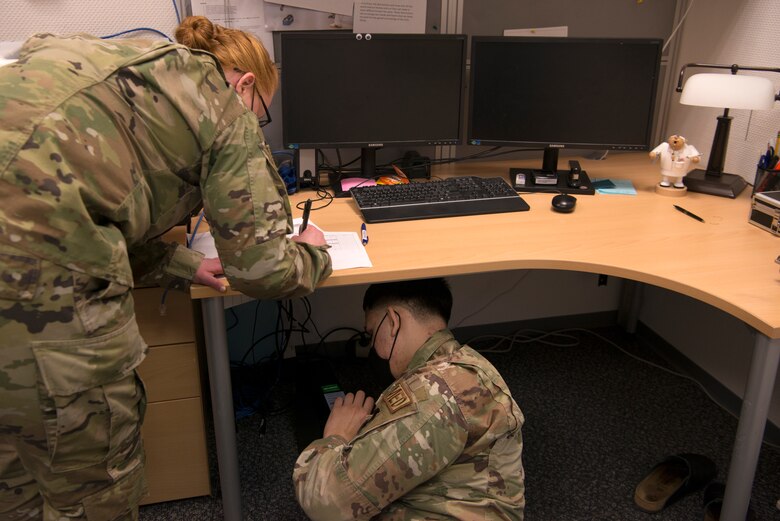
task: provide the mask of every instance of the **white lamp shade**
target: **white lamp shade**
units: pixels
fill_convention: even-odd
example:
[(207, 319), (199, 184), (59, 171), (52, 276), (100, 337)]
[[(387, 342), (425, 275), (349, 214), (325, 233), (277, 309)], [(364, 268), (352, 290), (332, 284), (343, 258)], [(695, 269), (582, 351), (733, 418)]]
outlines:
[(769, 79), (757, 76), (710, 73), (692, 75), (685, 84), (680, 100), (681, 104), (697, 106), (737, 109), (767, 110), (772, 108), (775, 100), (774, 85)]

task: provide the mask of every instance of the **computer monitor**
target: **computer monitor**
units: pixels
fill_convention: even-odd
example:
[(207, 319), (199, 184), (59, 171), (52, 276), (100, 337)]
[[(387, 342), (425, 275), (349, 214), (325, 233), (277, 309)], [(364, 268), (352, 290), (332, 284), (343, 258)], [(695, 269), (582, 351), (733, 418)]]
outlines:
[(570, 170), (558, 170), (558, 152), (562, 149), (593, 149), (627, 151), (648, 150), (650, 143), (662, 46), (662, 41), (657, 39), (617, 39), (518, 37), (473, 37), (471, 51), (471, 67), (467, 143), (474, 145), (544, 147), (544, 159), (540, 169), (517, 169), (529, 177), (526, 187), (529, 191), (550, 189), (546, 184), (538, 185), (533, 182), (534, 177), (557, 176), (559, 182), (553, 189), (566, 185), (561, 180)]
[(401, 34), (359, 34), (325, 31), (299, 33), (286, 31), (281, 36), (283, 143), (289, 149), (361, 147), (361, 172), (354, 175), (373, 178), (376, 174), (376, 149), (386, 146), (455, 145), (462, 143), (462, 122), (461, 115), (464, 97), (466, 39), (465, 35)]

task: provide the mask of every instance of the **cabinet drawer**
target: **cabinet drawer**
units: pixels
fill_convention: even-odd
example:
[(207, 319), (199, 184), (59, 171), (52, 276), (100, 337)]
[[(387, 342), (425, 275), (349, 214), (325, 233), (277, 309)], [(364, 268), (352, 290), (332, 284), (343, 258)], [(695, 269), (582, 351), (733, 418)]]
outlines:
[(141, 335), (149, 346), (195, 342), (191, 300), (188, 293), (173, 291), (168, 291), (165, 300), (166, 312), (165, 316), (160, 316), (160, 305), (163, 293), (163, 288), (142, 288), (133, 290), (136, 316)]
[(194, 343), (168, 345), (150, 347), (146, 358), (138, 368), (138, 372), (145, 384), (147, 393), (147, 402), (156, 402), (201, 396), (201, 391), (197, 349)]
[(145, 472), (148, 484), (149, 494), (140, 503), (146, 504), (211, 494), (202, 406), (200, 398), (185, 399), (148, 404), (142, 432), (146, 454)]

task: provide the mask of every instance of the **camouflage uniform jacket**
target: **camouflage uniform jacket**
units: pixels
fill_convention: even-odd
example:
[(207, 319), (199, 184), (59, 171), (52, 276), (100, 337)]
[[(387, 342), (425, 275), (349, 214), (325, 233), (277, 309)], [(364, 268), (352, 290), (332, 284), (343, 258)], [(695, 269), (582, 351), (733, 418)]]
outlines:
[(504, 381), (490, 362), (468, 346), (461, 346), (447, 329), (436, 333), (417, 351), (404, 375), (393, 383), (378, 400), (373, 415), (352, 440), (347, 441), (336, 435), (312, 442), (298, 457), (293, 476), (298, 502), (313, 520), (434, 520), (449, 519), (472, 520), (522, 520), (525, 507), (521, 428), (523, 417)]
[(0, 69), (0, 242), (71, 269), (128, 286), (145, 281), (186, 289), (203, 256), (179, 245), (162, 243), (158, 238), (170, 228), (186, 220), (203, 205), (224, 270), (232, 288), (257, 298), (282, 298), (308, 293), (331, 272), (330, 258), (326, 249), (296, 243), (285, 237), (292, 229), (289, 200), (254, 115), (227, 84), (220, 66), (212, 55), (164, 41), (125, 40), (107, 41), (84, 35), (61, 37), (41, 33), (25, 42), (17, 62)]

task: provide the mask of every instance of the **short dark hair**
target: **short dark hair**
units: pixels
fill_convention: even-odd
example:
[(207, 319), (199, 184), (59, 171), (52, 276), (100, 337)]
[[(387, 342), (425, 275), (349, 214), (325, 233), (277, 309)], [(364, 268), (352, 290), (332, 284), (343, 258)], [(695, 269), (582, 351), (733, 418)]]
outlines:
[(394, 304), (401, 304), (406, 306), (413, 312), (422, 316), (431, 314), (439, 316), (446, 322), (450, 320), (453, 299), (449, 285), (445, 279), (441, 278), (424, 279), (374, 284), (369, 286), (365, 293), (363, 301), (363, 310), (368, 311), (377, 307)]

